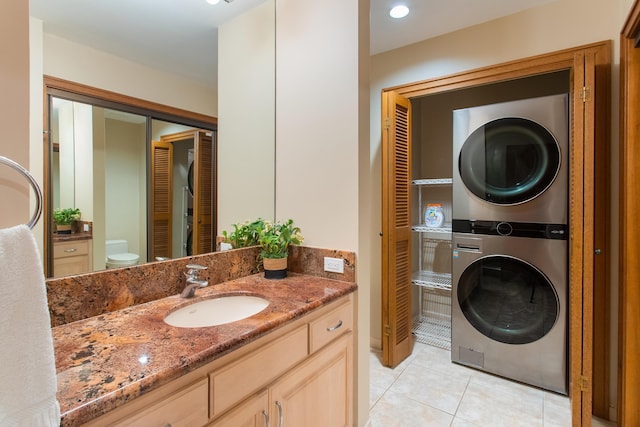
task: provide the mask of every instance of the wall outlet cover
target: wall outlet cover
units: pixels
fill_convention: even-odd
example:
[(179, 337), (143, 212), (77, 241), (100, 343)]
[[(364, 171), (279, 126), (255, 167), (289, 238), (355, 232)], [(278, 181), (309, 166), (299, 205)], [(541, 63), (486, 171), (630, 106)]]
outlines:
[(344, 260), (340, 258), (324, 257), (324, 271), (331, 272), (340, 273), (344, 273)]

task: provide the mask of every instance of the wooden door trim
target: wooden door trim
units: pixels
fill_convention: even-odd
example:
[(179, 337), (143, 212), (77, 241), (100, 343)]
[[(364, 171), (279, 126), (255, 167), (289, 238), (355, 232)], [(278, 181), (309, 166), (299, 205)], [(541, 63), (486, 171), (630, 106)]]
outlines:
[(640, 35), (640, 2), (636, 0), (621, 31), (620, 48), (621, 53), (620, 64), (620, 207), (619, 222), (620, 226), (619, 283), (619, 315), (618, 319), (619, 333), (618, 406), (618, 423), (622, 426), (631, 426), (640, 425), (640, 379), (639, 367), (640, 361), (640, 317), (637, 313), (640, 305), (640, 290), (637, 285), (640, 281), (640, 266), (637, 261), (640, 251), (640, 228), (637, 221), (640, 204), (638, 193), (638, 178), (637, 165), (640, 164), (640, 152), (638, 152), (638, 142), (640, 138), (640, 125), (637, 115), (640, 109), (640, 50), (636, 45), (636, 41)]
[(142, 109), (153, 112), (171, 115), (205, 123), (212, 126), (217, 125), (217, 118), (215, 117), (178, 108), (134, 97), (102, 89), (46, 75), (43, 78), (45, 88), (45, 92), (49, 89), (55, 89), (80, 95)]
[[(591, 300), (584, 306), (585, 299), (592, 299), (594, 292), (593, 250), (596, 227), (594, 220), (595, 183), (584, 181), (583, 164), (593, 161), (595, 153), (589, 147), (585, 153), (584, 138), (603, 138), (608, 142), (609, 101), (605, 101), (605, 107), (596, 109), (596, 122), (586, 124), (595, 127), (596, 135), (583, 135), (584, 128), (576, 129), (572, 118), (570, 137), (572, 147), (580, 144), (577, 150), (572, 149), (572, 163), (570, 167), (570, 216), (572, 223), (570, 227), (570, 322), (570, 389), (572, 409), (573, 426), (591, 426), (593, 341), (593, 309)], [(605, 80), (610, 78), (610, 72), (604, 68), (611, 66), (611, 40), (591, 44), (508, 62), (447, 76), (386, 88), (382, 92), (394, 91), (405, 97), (411, 98), (531, 76), (542, 73), (571, 70), (571, 82), (572, 100), (581, 95), (576, 92), (576, 78), (574, 74), (577, 64), (589, 57), (599, 69)], [(609, 83), (598, 76), (597, 94), (591, 94), (596, 99), (605, 98), (609, 93)], [(594, 344), (608, 348), (609, 342)], [(589, 375), (586, 385), (583, 380), (585, 374)]]

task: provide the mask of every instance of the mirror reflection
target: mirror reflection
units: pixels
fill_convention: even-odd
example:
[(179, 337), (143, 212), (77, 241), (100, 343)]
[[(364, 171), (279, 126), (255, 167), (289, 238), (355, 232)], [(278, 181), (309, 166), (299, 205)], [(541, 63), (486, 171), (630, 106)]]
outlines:
[[(49, 229), (45, 235), (47, 277), (56, 277), (215, 251), (215, 237), (218, 229), (248, 217), (270, 217), (274, 213), (275, 3), (270, 0), (254, 0), (253, 7), (220, 26), (217, 66), (222, 70), (211, 103), (213, 112), (202, 108), (202, 98), (194, 95), (192, 87), (172, 78), (155, 80), (130, 98), (126, 90), (111, 92), (115, 98), (104, 98), (92, 90), (102, 91), (102, 73), (122, 65), (117, 60), (112, 63), (100, 55), (100, 72), (90, 65), (90, 58), (82, 58), (88, 70), (77, 66), (77, 57), (94, 54), (82, 45), (85, 39), (77, 39), (73, 49), (56, 37), (47, 35), (48, 22), (44, 17), (44, 75), (48, 99), (46, 125), (49, 130), (49, 148), (45, 163), (45, 174), (48, 178), (45, 212)], [(58, 234), (53, 223), (53, 209), (78, 208), (82, 214), (70, 235)], [(178, 109), (166, 100), (166, 95), (178, 95)], [(220, 119), (223, 143), (218, 145), (217, 115)], [(133, 87), (131, 82), (117, 82), (114, 87)], [(187, 71), (191, 65), (183, 61), (179, 66)], [(249, 201), (237, 194), (253, 194)], [(55, 72), (49, 75), (48, 58)]]
[(203, 129), (56, 97), (51, 97), (50, 123), (52, 148), (51, 174), (53, 209), (78, 208), (81, 213), (80, 221), (75, 221), (72, 235), (53, 230), (53, 276), (57, 276), (135, 265), (143, 262), (187, 256), (214, 251), (214, 225), (215, 129)]

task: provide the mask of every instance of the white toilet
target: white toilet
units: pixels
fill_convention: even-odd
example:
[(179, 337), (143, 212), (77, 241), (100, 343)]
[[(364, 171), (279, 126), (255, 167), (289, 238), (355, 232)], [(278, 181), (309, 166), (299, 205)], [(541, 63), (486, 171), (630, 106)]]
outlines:
[(105, 240), (106, 248), (106, 268), (117, 268), (137, 265), (139, 261), (139, 256), (140, 255), (128, 252), (128, 242), (125, 240)]

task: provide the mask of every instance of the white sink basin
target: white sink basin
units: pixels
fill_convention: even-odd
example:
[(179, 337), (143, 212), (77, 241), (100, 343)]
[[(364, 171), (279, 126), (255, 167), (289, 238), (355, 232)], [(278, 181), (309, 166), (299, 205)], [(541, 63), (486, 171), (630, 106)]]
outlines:
[(171, 326), (187, 328), (204, 327), (219, 325), (236, 321), (249, 317), (263, 310), (269, 305), (269, 301), (263, 298), (255, 296), (239, 295), (232, 295), (209, 299), (185, 306), (168, 314), (163, 321)]

